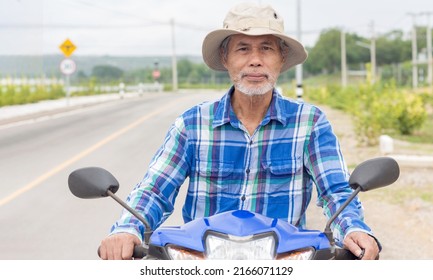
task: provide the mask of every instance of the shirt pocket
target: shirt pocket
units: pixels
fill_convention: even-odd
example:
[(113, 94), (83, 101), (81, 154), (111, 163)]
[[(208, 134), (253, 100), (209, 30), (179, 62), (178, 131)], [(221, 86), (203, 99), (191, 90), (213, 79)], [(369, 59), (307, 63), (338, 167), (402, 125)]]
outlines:
[[(268, 184), (267, 189), (270, 196), (283, 194), (288, 195), (292, 195), (298, 192), (302, 187), (302, 180), (298, 180), (302, 174), (302, 162), (300, 157), (298, 158), (276, 159), (262, 161), (261, 163), (263, 170), (260, 178), (266, 178), (265, 182)], [(282, 199), (285, 196), (281, 196)]]
[(302, 158), (298, 157), (296, 158), (280, 159), (276, 159), (266, 160), (262, 161), (262, 168), (273, 176), (286, 176), (298, 174), (301, 169), (302, 165), (301, 159)]
[(198, 172), (200, 176), (208, 178), (216, 179), (221, 178), (225, 178), (229, 176), (233, 173), (234, 166), (234, 162), (227, 162), (211, 161), (213, 162), (200, 161), (198, 165)]
[(234, 162), (225, 162), (217, 161), (209, 162), (203, 161), (205, 162), (199, 162), (198, 166), (198, 184), (202, 194), (206, 194), (210, 199), (222, 196), (227, 197), (231, 197), (239, 194), (241, 189), (241, 185), (234, 169)]

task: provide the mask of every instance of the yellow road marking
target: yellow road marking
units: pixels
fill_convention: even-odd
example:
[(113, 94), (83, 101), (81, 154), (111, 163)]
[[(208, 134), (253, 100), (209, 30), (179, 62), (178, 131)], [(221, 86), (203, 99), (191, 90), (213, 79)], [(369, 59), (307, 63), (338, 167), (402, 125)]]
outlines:
[(153, 117), (175, 105), (179, 104), (179, 100), (175, 100), (156, 110), (144, 116), (123, 128), (117, 131), (105, 138), (73, 157), (60, 164), (47, 172), (43, 174), (28, 184), (0, 200), (0, 207), (10, 202), (16, 198), (34, 188), (51, 177), (63, 170), (69, 166), (95, 151), (101, 147), (107, 144), (132, 129), (136, 127), (145, 121)]

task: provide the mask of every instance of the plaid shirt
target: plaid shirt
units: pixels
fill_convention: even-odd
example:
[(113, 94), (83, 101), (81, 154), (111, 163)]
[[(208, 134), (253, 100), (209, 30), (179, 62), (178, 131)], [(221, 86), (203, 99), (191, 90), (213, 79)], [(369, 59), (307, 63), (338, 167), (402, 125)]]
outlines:
[[(182, 114), (171, 127), (163, 144), (154, 157), (144, 178), (135, 188), (128, 197), (128, 203), (146, 218), (153, 229), (157, 228), (173, 211), (173, 206), (180, 187), (188, 176), (189, 181), (186, 199), (182, 211), (185, 222), (198, 218), (234, 209), (243, 209), (263, 214), (270, 217), (283, 219), (301, 228), (305, 228), (306, 220), (305, 212), (312, 196), (313, 184), (317, 187), (318, 196), (317, 205), (323, 207), (325, 215), (330, 217), (352, 192), (348, 185), (349, 174), (342, 156), (337, 138), (324, 114), (316, 107), (286, 99), (275, 91), (268, 111), (258, 128), (251, 136), (236, 116), (231, 106), (230, 99), (234, 89), (232, 87), (229, 92), (216, 102), (204, 103), (194, 107)], [(359, 201), (355, 199), (334, 224), (334, 234), (340, 244), (345, 234), (356, 229), (370, 233), (370, 229), (364, 224), (362, 207)], [(140, 222), (124, 210), (121, 218), (113, 225), (112, 232), (131, 232), (141, 237), (144, 230)]]

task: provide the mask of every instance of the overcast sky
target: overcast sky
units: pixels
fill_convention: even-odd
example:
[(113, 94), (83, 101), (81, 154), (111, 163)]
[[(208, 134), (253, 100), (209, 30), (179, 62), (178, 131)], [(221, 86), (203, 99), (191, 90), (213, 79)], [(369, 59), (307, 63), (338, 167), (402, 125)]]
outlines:
[[(175, 47), (177, 55), (201, 55), (201, 45), (203, 39), (209, 31), (220, 27), (227, 12), (234, 4), (246, 1), (226, 0), (46, 0), (0, 0), (0, 55), (21, 55), (62, 54), (58, 46), (68, 38), (78, 47), (73, 55), (172, 55), (172, 36), (170, 22), (172, 18), (175, 23)], [(303, 33), (301, 40), (306, 46), (312, 46), (316, 41), (321, 31), (328, 28), (339, 27), (366, 37), (370, 36), (373, 24), (375, 32), (379, 34), (395, 29), (409, 31), (413, 23), (410, 13), (433, 12), (433, 0), (301, 0), (301, 25)], [(297, 18), (297, 0), (251, 1), (271, 5), (284, 17), (286, 33), (296, 38)], [(415, 21), (420, 25), (427, 25), (428, 17), (418, 15)], [(433, 25), (433, 14), (429, 20)]]

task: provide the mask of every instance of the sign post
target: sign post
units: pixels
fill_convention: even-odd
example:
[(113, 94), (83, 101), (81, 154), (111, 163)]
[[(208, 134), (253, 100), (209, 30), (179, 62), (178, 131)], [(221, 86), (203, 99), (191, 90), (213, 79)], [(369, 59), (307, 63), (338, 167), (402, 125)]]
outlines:
[(70, 75), (72, 75), (76, 70), (76, 66), (75, 62), (71, 59), (69, 58), (72, 54), (75, 51), (76, 47), (69, 39), (66, 39), (59, 47), (60, 49), (63, 53), (65, 57), (61, 62), (60, 65), (60, 70), (65, 76), (66, 95), (67, 99), (67, 105), (69, 105), (70, 91)]
[(66, 58), (62, 60), (60, 64), (60, 71), (64, 74), (66, 79), (65, 83), (66, 89), (67, 105), (69, 105), (70, 91), (70, 75), (74, 73), (76, 70), (76, 66), (75, 62), (72, 59)]

